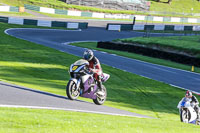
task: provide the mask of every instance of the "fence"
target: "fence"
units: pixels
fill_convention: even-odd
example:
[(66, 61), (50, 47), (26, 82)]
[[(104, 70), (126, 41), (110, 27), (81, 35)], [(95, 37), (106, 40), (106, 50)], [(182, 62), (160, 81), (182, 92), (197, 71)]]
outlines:
[(88, 27), (88, 23), (82, 22), (81, 23), (75, 22), (69, 22), (53, 21), (41, 20), (25, 19), (21, 18), (9, 17), (1, 17), (0, 15), (0, 22), (12, 24), (27, 25), (41, 26), (44, 27), (61, 27), (71, 29), (87, 29)]

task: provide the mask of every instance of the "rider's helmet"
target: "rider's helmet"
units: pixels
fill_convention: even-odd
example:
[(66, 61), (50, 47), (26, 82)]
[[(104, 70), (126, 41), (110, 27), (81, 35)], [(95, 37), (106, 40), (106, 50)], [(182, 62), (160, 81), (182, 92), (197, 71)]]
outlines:
[(188, 92), (187, 90), (185, 96), (188, 97), (192, 97), (192, 92), (188, 90)]
[(89, 49), (87, 49), (83, 54), (83, 58), (88, 61), (90, 61), (94, 56), (93, 51)]

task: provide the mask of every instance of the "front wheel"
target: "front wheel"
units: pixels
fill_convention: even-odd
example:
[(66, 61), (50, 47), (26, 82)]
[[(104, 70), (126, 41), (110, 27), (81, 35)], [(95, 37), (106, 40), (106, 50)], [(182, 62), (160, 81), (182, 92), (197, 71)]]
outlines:
[(182, 109), (180, 113), (180, 116), (181, 122), (188, 123), (190, 119), (190, 115), (188, 109)]
[(66, 93), (68, 97), (70, 100), (74, 100), (78, 98), (80, 94), (79, 91), (78, 87), (77, 89), (76, 87), (76, 83), (74, 81), (70, 80), (67, 85), (66, 89)]
[(92, 100), (94, 101), (93, 102), (98, 105), (102, 105), (106, 100), (107, 95), (107, 91), (104, 85), (102, 85), (102, 87), (103, 95), (98, 95), (98, 92), (97, 94), (97, 98)]

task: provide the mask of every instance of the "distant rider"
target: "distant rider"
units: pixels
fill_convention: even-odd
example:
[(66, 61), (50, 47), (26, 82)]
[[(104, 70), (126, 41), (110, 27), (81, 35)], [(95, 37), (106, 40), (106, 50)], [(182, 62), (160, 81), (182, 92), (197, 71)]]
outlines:
[(186, 91), (185, 98), (187, 98), (192, 102), (190, 102), (192, 107), (193, 107), (197, 114), (197, 120), (200, 120), (199, 117), (199, 112), (200, 114), (199, 110), (200, 111), (198, 104), (199, 105), (198, 99), (193, 95), (191, 91), (187, 90), (189, 91)]
[(100, 91), (102, 91), (102, 86), (101, 77), (103, 73), (102, 70), (99, 60), (95, 57), (93, 51), (89, 49), (87, 49), (83, 54), (83, 58), (89, 62), (89, 67), (90, 71), (94, 73), (94, 77), (96, 80), (98, 84), (97, 84), (99, 88)]

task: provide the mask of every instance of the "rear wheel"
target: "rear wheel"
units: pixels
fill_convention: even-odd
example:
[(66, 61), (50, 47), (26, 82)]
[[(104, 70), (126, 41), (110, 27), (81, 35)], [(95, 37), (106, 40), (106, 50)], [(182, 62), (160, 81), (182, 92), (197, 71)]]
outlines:
[(74, 81), (70, 80), (67, 85), (66, 89), (66, 93), (69, 99), (74, 100), (78, 98), (80, 93), (79, 94), (79, 90), (77, 87), (76, 89), (76, 85)]
[(98, 105), (102, 105), (106, 100), (107, 95), (107, 91), (104, 85), (102, 85), (102, 89), (103, 95), (99, 95), (97, 92), (97, 98), (92, 100), (94, 101), (93, 102)]

